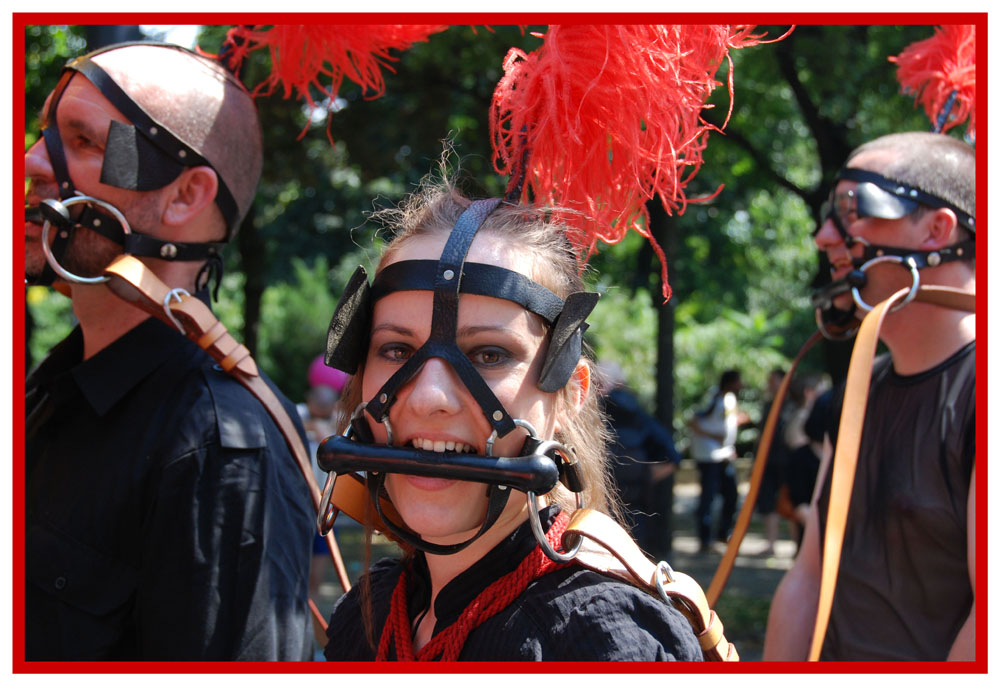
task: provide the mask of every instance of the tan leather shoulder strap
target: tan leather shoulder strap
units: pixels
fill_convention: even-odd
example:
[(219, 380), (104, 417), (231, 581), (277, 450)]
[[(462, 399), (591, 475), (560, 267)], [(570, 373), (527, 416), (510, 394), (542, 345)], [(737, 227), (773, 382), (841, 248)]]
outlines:
[(654, 594), (667, 597), (689, 621), (699, 641), (706, 660), (721, 661), (738, 661), (738, 654), (734, 646), (724, 638), (722, 622), (708, 604), (700, 586), (689, 576), (669, 569), (668, 578), (659, 578), (658, 566), (647, 559), (628, 533), (610, 517), (594, 510), (580, 509), (573, 514), (563, 537), (563, 548), (570, 548), (576, 535), (585, 539), (574, 561), (594, 571), (621, 579)]
[[(249, 350), (233, 337), (204, 302), (183, 292), (171, 289), (140, 261), (132, 256), (124, 254), (107, 267), (106, 274), (112, 277), (106, 284), (115, 294), (146, 312), (177, 328), (205, 350), (224, 370), (235, 378), (262, 404), (281, 432), (307, 482), (314, 509), (319, 507), (321, 495), (313, 476), (310, 457), (292, 420), (275, 394), (261, 377)], [(350, 583), (336, 542), (331, 532), (325, 538), (340, 582), (345, 592), (350, 589)]]

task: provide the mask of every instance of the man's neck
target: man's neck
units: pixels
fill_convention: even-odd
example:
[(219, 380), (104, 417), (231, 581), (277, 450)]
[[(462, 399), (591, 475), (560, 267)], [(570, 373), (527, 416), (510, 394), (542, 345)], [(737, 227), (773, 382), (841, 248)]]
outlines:
[[(72, 297), (74, 313), (80, 324), (84, 339), (84, 359), (89, 359), (148, 318), (147, 313), (114, 294), (107, 286), (102, 284), (94, 286), (73, 285)], [(194, 276), (200, 265), (189, 263), (160, 263), (150, 269), (166, 284), (181, 287), (193, 293)]]
[(894, 371), (902, 375), (914, 375), (930, 369), (945, 361), (969, 343), (975, 340), (975, 314), (917, 302), (908, 304), (901, 312), (888, 314), (883, 326), (881, 338), (891, 353)]
[(84, 342), (83, 360), (89, 359), (149, 317), (147, 313), (115, 295), (105, 285), (89, 286), (78, 286), (73, 287), (73, 310), (82, 330)]

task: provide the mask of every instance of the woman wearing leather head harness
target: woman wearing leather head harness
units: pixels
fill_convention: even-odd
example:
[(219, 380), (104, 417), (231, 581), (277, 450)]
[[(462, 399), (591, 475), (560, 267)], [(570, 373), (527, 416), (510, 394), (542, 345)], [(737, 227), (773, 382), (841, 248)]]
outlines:
[[(326, 656), (332, 660), (700, 660), (702, 651), (687, 620), (673, 607), (635, 587), (576, 565), (552, 560), (537, 539), (540, 534), (556, 550), (568, 515), (581, 503), (602, 512), (616, 511), (606, 472), (603, 427), (590, 381), (590, 365), (578, 346), (594, 298), (575, 315), (571, 312), (583, 291), (578, 259), (559, 227), (548, 224), (540, 211), (493, 201), (470, 202), (450, 187), (425, 189), (389, 218), (398, 234), (384, 253), (372, 288), (367, 347), (362, 351), (345, 401), (353, 407), (369, 401), (357, 434), (370, 430), (373, 444), (390, 444), (408, 466), (387, 468), (380, 494), (391, 502), (401, 519), (395, 526), (407, 542), (403, 559), (378, 561), (361, 583), (339, 601), (331, 617)], [(541, 511), (532, 512), (526, 498), (503, 485), (504, 475), (479, 481), (450, 479), (449, 464), (494, 455), (529, 460), (543, 453), (559, 462), (563, 481), (539, 496)], [(419, 284), (418, 267), (430, 263), (450, 282), (458, 273), (457, 316), (451, 329), (442, 322), (447, 305), (441, 280)], [(411, 464), (432, 462), (437, 454), (438, 469), (414, 469)], [(445, 263), (462, 242), (456, 270)], [(487, 204), (468, 229), (469, 215)], [(449, 353), (455, 344), (464, 362)], [(508, 415), (518, 428), (502, 426)], [(530, 519), (542, 525), (533, 533)]]

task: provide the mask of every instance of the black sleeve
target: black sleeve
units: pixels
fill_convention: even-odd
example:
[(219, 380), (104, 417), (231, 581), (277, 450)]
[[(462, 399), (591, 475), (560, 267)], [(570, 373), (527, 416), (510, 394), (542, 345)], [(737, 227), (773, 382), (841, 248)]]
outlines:
[(234, 390), (231, 386), (213, 397), (215, 407), (198, 404), (196, 410), (217, 415), (217, 428), (210, 422), (203, 429), (210, 441), (163, 464), (151, 489), (135, 611), (141, 653), (150, 659), (241, 660), (302, 660), (311, 658), (312, 640), (307, 600), (312, 528), (307, 491), (282, 438), (255, 399), (244, 394), (233, 407), (225, 396)]

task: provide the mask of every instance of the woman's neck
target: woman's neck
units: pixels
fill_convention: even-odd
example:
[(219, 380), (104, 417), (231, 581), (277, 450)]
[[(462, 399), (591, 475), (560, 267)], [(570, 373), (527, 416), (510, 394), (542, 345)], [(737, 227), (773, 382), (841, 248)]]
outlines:
[[(480, 537), (463, 550), (449, 555), (441, 555), (425, 554), (431, 585), (429, 607), (418, 623), (413, 628), (413, 649), (418, 652), (433, 636), (436, 619), (434, 605), (440, 591), (450, 582), (477, 562), (527, 520), (528, 512), (526, 506), (512, 517), (503, 517)], [(452, 543), (455, 541), (431, 541), (437, 543)], [(466, 539), (471, 534), (462, 534)]]

